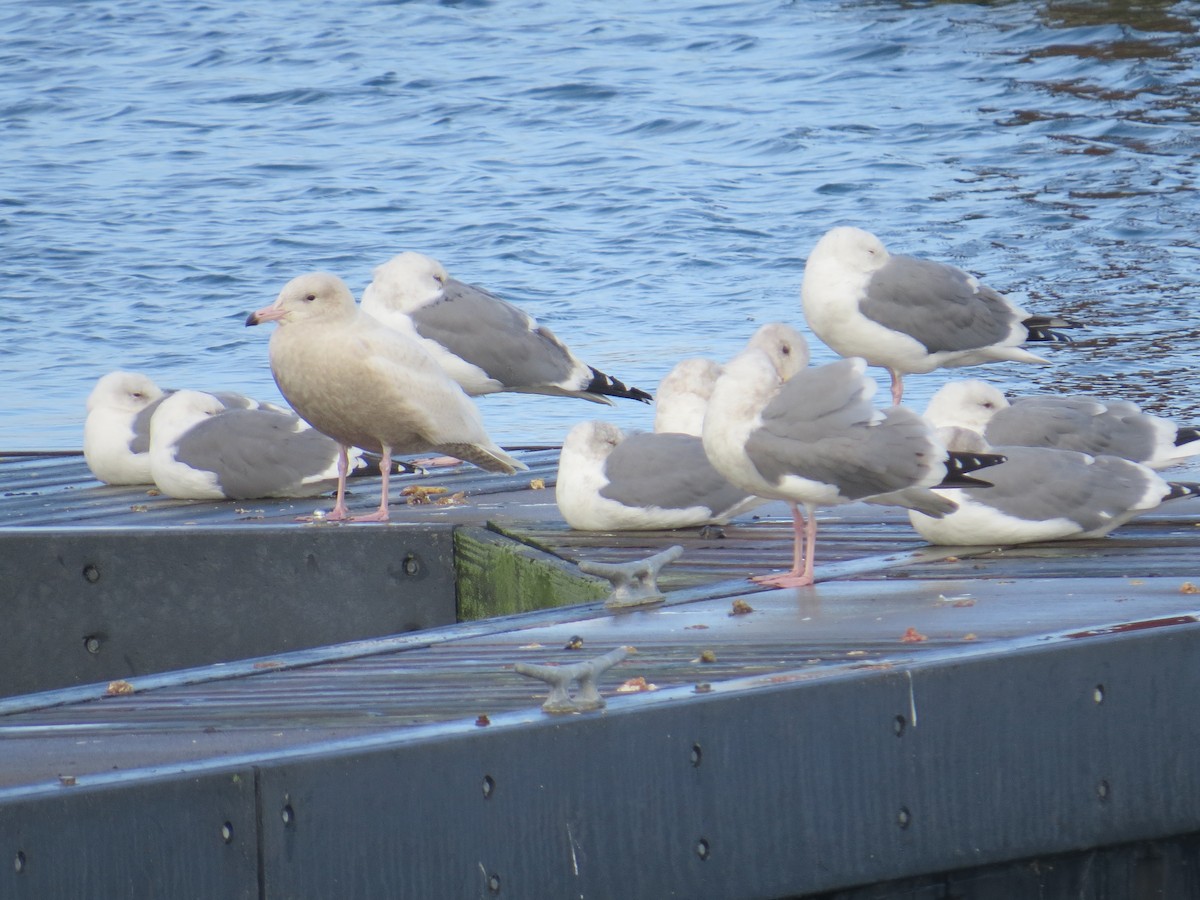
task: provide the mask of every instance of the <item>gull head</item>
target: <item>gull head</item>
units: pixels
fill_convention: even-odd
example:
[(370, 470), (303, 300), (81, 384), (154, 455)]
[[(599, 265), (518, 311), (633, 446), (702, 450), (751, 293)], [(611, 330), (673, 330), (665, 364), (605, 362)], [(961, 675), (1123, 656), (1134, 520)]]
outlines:
[(147, 376), (136, 373), (121, 371), (115, 371), (102, 376), (96, 383), (87, 400), (87, 410), (90, 412), (98, 408), (105, 408), (135, 413), (147, 407), (162, 397), (164, 392)]
[(351, 317), (355, 313), (356, 307), (353, 296), (344, 282), (335, 275), (323, 272), (315, 272), (296, 277), (286, 284), (273, 304), (250, 314), (246, 321), (247, 326), (273, 321), (282, 325), (299, 321), (334, 321)]
[(414, 251), (405, 251), (373, 269), (373, 280), (364, 291), (362, 304), (370, 310), (374, 305), (386, 310), (410, 313), (427, 303), (440, 298), (449, 276), (443, 265), (435, 259)]
[(982, 434), (995, 414), (1010, 405), (1000, 390), (980, 380), (959, 380), (949, 382), (937, 391), (930, 400), (925, 411), (925, 418), (936, 427), (954, 427), (970, 429)]

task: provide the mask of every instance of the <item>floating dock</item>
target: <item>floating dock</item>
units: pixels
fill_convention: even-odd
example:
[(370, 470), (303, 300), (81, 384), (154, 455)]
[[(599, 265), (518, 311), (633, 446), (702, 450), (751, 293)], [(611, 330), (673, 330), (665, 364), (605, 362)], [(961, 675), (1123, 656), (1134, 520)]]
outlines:
[[(94, 483), (77, 455), (18, 455), (0, 459), (0, 570), (6, 626), (0, 640), (0, 898), (95, 896), (245, 897), (786, 898), (1200, 897), (1200, 726), (1192, 708), (1200, 683), (1200, 501), (1179, 501), (1100, 540), (1002, 548), (935, 548), (924, 544), (897, 510), (855, 504), (823, 515), (817, 587), (766, 591), (745, 580), (790, 559), (791, 524), (782, 505), (767, 506), (721, 529), (615, 534), (571, 533), (553, 507), (554, 449), (522, 451), (531, 472), (502, 478), (462, 468), (399, 481), (446, 491), (413, 491), (388, 526), (295, 522), (328, 502), (189, 503)], [(677, 545), (684, 551), (659, 577), (662, 599), (646, 606), (613, 607), (608, 584), (577, 569), (578, 562), (630, 562)], [(516, 671), (628, 654), (594, 679), (604, 706), (589, 710), (583, 681), (570, 686), (579, 710), (543, 712), (551, 687)], [(365, 478), (351, 506), (371, 507), (379, 481)]]

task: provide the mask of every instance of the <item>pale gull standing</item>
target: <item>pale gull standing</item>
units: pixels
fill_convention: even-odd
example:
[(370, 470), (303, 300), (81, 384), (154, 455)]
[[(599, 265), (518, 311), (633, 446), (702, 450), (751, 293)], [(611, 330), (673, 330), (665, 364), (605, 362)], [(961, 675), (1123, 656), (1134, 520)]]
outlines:
[(337, 499), (329, 518), (337, 520), (349, 518), (344, 498), (349, 446), (381, 453), (381, 502), (375, 513), (355, 518), (359, 521), (387, 521), (391, 454), (436, 451), (470, 462), (488, 471), (510, 473), (527, 467), (495, 445), (487, 435), (477, 408), (416, 340), (388, 328), (356, 306), (352, 295), (340, 277), (319, 272), (299, 276), (286, 284), (273, 304), (249, 315), (246, 325), (272, 321), (279, 324), (270, 341), (271, 371), (282, 394), (300, 417), (339, 442)]
[(637, 433), (626, 436), (617, 426), (598, 420), (577, 424), (566, 437), (561, 453), (556, 486), (557, 505), (567, 523), (576, 530), (603, 531), (670, 529), (723, 523), (765, 501), (730, 484), (708, 461), (699, 437), (682, 433)]
[(1200, 484), (1166, 481), (1148, 466), (1114, 456), (1093, 456), (1068, 450), (1018, 446), (991, 447), (976, 433), (964, 428), (943, 428), (938, 430), (954, 448), (1002, 453), (1005, 461), (987, 469), (986, 478), (991, 486), (985, 490), (955, 492), (956, 510), (935, 519), (911, 510), (908, 515), (915, 529), (929, 542), (944, 545), (1001, 545), (1103, 536), (1138, 515), (1158, 508), (1165, 501), (1200, 495)]
[(938, 485), (987, 483), (966, 477), (966, 472), (997, 462), (1001, 457), (948, 454), (932, 429), (918, 414), (902, 406), (877, 411), (871, 403), (876, 383), (865, 375), (866, 362), (855, 357), (808, 369), (808, 348), (803, 336), (787, 325), (776, 323), (761, 327), (740, 354), (726, 364), (710, 400), (703, 431), (703, 446), (713, 465), (735, 485), (760, 497), (787, 501), (792, 509), (794, 536), (793, 566), (790, 572), (753, 578), (758, 582), (781, 587), (812, 585), (818, 507), (861, 501), (919, 509), (935, 517), (954, 510), (955, 503), (929, 489)]
[(1083, 396), (1029, 396), (1008, 400), (998, 388), (978, 380), (949, 381), (931, 397), (924, 416), (935, 426), (957, 426), (979, 432), (990, 444), (1065, 449), (1093, 455), (1114, 455), (1158, 469), (1181, 463), (1200, 453), (1200, 431), (1193, 427), (1180, 427), (1168, 419), (1143, 412), (1137, 404), (1123, 400), (1109, 401)]
[[(85, 460), (93, 475), (102, 482), (113, 485), (153, 484), (149, 455), (151, 419), (158, 406), (172, 391), (162, 389), (150, 378), (144, 374), (125, 371), (113, 371), (99, 378), (88, 397), (83, 446)], [(268, 403), (261, 403), (236, 392), (213, 392), (226, 408), (280, 408)]]
[[(311, 497), (335, 488), (339, 449), (337, 441), (317, 431), (292, 412), (271, 408), (228, 408), (214, 395), (183, 389), (164, 398), (152, 417), (150, 448), (151, 473), (158, 488), (168, 496), (179, 499), (241, 499)], [(361, 451), (354, 449), (351, 462), (356, 468), (362, 466)]]
[(441, 262), (410, 250), (377, 267), (362, 297), (362, 309), (390, 327), (418, 339), (441, 367), (471, 396), (507, 391), (574, 397), (611, 405), (610, 397), (624, 397), (649, 403), (651, 396), (582, 362), (550, 331), (517, 307), (490, 292), (450, 277)]
[(959, 367), (1005, 361), (1044, 364), (1048, 361), (1018, 346), (1028, 341), (1069, 341), (1057, 328), (1071, 325), (1064, 320), (1030, 314), (955, 266), (913, 257), (889, 254), (877, 236), (858, 228), (842, 226), (832, 229), (821, 238), (807, 259), (801, 291), (803, 310), (811, 330), (839, 355), (863, 357), (869, 364), (885, 367), (890, 372), (893, 404), (900, 405), (904, 374), (925, 373), (941, 367)]
[(669, 432), (699, 436), (702, 431), (703, 421), (708, 402), (717, 379), (721, 373), (720, 365), (710, 360), (702, 358), (690, 358), (679, 361), (661, 381), (655, 393), (654, 404), (655, 408), (654, 431), (661, 433)]

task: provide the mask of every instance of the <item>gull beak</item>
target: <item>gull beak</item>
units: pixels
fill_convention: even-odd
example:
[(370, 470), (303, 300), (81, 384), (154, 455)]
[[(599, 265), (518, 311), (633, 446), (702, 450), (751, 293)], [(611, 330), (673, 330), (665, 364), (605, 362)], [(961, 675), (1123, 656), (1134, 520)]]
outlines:
[(245, 326), (254, 326), (265, 322), (278, 321), (282, 319), (286, 313), (282, 307), (276, 303), (251, 313), (247, 318), (245, 322)]

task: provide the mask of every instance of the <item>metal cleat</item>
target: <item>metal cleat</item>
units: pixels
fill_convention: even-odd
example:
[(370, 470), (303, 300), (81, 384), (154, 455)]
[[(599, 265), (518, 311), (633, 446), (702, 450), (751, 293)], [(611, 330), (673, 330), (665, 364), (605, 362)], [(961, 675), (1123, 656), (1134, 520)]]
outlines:
[(664, 596), (657, 586), (656, 580), (662, 568), (682, 555), (685, 549), (679, 545), (675, 545), (645, 559), (619, 564), (600, 563), (583, 560), (578, 565), (581, 571), (607, 579), (613, 586), (613, 590), (605, 602), (605, 608), (616, 609), (646, 604), (661, 600)]
[[(621, 646), (603, 655), (590, 660), (566, 666), (555, 666), (515, 663), (515, 671), (519, 674), (538, 679), (552, 686), (549, 695), (541, 708), (548, 713), (568, 713), (589, 711), (605, 707), (606, 702), (597, 689), (596, 680), (598, 676), (629, 656), (634, 650), (628, 646)], [(578, 689), (573, 698), (568, 690), (572, 683), (578, 683)]]

